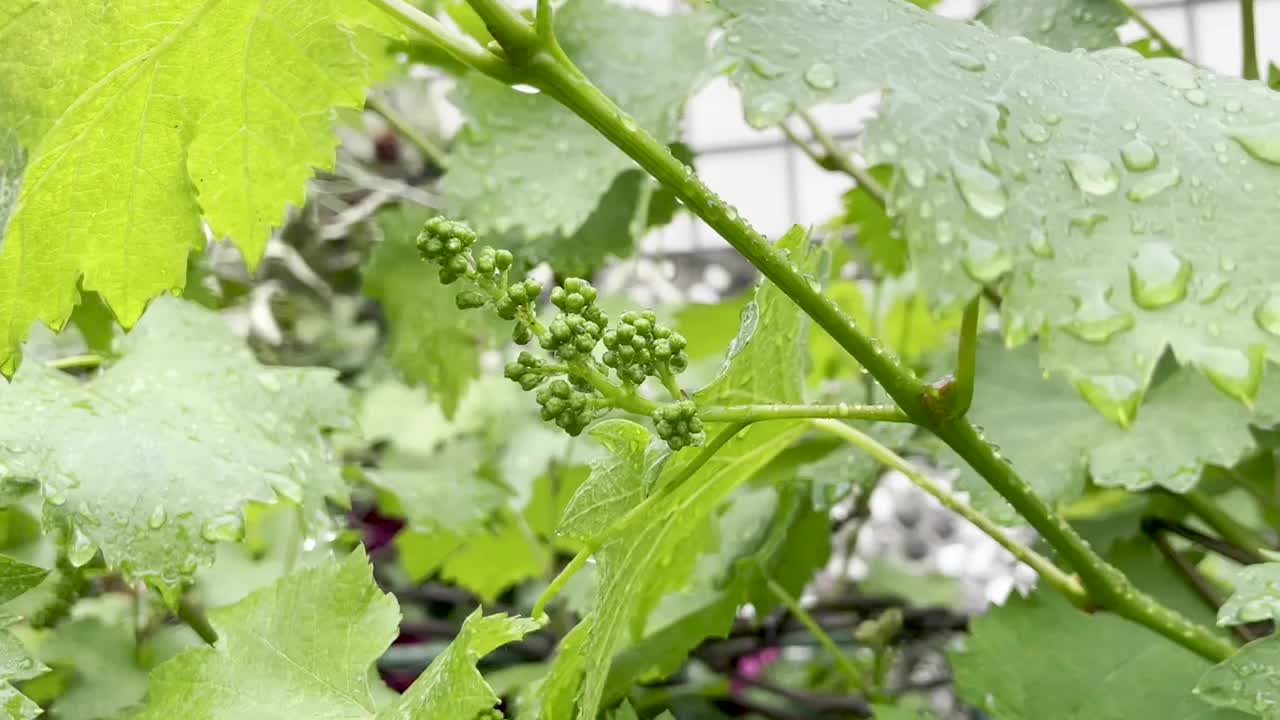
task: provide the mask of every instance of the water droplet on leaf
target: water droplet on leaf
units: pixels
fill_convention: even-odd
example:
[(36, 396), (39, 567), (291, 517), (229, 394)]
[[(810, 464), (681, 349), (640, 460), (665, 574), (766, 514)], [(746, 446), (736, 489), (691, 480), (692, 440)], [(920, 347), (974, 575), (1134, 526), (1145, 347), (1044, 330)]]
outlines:
[(97, 550), (91, 539), (79, 528), (73, 528), (66, 559), (75, 567), (81, 567), (89, 563), (95, 555)]
[(1256, 397), (1262, 381), (1265, 361), (1265, 348), (1257, 344), (1248, 353), (1231, 348), (1209, 347), (1194, 348), (1183, 353), (1190, 363), (1200, 368), (1212, 383), (1221, 390), (1247, 404), (1251, 404)]
[(1126, 196), (1131, 202), (1144, 202), (1177, 185), (1181, 182), (1181, 174), (1176, 170), (1168, 170), (1144, 176), (1130, 188)]
[(213, 518), (205, 522), (201, 528), (201, 537), (208, 542), (231, 541), (238, 541), (244, 537), (244, 525), (242, 516), (236, 512)]
[(1069, 322), (1063, 328), (1080, 339), (1090, 343), (1101, 344), (1106, 342), (1115, 335), (1134, 326), (1133, 314), (1118, 310), (1109, 303), (1110, 289), (1095, 291), (1075, 299), (1076, 312)]
[(148, 519), (148, 526), (152, 529), (158, 529), (164, 526), (167, 521), (167, 512), (162, 505), (157, 505), (153, 510)]
[(1051, 136), (1050, 131), (1044, 126), (1038, 123), (1032, 122), (1028, 122), (1019, 127), (1021, 135), (1028, 141), (1037, 144), (1041, 144), (1049, 140)]
[(1256, 159), (1273, 164), (1280, 165), (1280, 123), (1273, 123), (1263, 126), (1238, 129), (1233, 132), (1231, 136), (1243, 149)]
[(953, 168), (953, 175), (963, 201), (977, 214), (988, 219), (996, 219), (1003, 215), (1007, 208), (1007, 200), (1005, 188), (998, 177), (981, 168), (961, 163), (957, 163)]
[(1075, 383), (1078, 391), (1089, 403), (1105, 417), (1123, 427), (1128, 427), (1136, 416), (1141, 397), (1141, 389), (1137, 382), (1127, 376), (1110, 375), (1082, 378)]
[(1133, 139), (1121, 147), (1121, 157), (1127, 169), (1137, 172), (1150, 170), (1158, 165), (1158, 156), (1154, 148), (1144, 141), (1139, 139)]
[(984, 284), (989, 284), (995, 281), (1012, 268), (1012, 259), (999, 245), (992, 241), (981, 238), (970, 238), (967, 243), (966, 255), (963, 260), (964, 269), (975, 281)]
[(746, 118), (749, 124), (758, 129), (770, 127), (782, 122), (791, 111), (791, 102), (783, 95), (776, 92), (767, 92), (753, 98), (746, 110)]
[(1280, 337), (1280, 295), (1273, 295), (1257, 307), (1254, 314), (1255, 320), (1261, 329), (1273, 335)]
[(825, 91), (830, 90), (836, 86), (837, 82), (837, 76), (835, 70), (829, 65), (825, 63), (815, 63), (808, 68), (804, 74), (804, 80), (811, 87), (818, 90)]
[(1105, 159), (1093, 153), (1082, 153), (1069, 158), (1066, 162), (1070, 175), (1079, 189), (1086, 193), (1097, 196), (1105, 196), (1115, 191), (1119, 183), (1119, 176), (1113, 165)]
[(966, 53), (952, 51), (949, 56), (953, 65), (969, 72), (981, 72), (986, 70), (986, 65), (979, 59)]

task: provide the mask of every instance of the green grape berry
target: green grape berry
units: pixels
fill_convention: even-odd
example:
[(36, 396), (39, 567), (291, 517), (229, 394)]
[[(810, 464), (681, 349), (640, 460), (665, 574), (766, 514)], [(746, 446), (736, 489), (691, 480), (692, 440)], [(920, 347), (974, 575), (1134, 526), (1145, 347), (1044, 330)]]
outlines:
[(536, 397), (541, 408), (541, 416), (543, 420), (554, 422), (571, 436), (576, 436), (582, 433), (595, 417), (595, 393), (576, 389), (574, 385), (563, 379), (556, 379), (539, 390)]
[(657, 433), (674, 451), (687, 447), (701, 445), (705, 440), (703, 424), (697, 414), (697, 408), (694, 402), (686, 400), (657, 408), (652, 415)]
[(642, 384), (648, 376), (660, 376), (664, 371), (675, 375), (688, 368), (688, 359), (685, 350), (687, 342), (684, 337), (658, 322), (654, 313), (650, 311), (638, 312), (627, 312), (622, 315), (616, 328), (605, 332), (602, 338), (606, 351), (602, 357), (603, 363), (614, 369), (619, 379), (632, 384)]
[(489, 299), (484, 293), (473, 290), (464, 290), (459, 292), (455, 299), (456, 305), (460, 310), (472, 309), (481, 307), (487, 303)]
[(595, 290), (587, 281), (580, 278), (567, 278), (563, 284), (552, 289), (550, 296), (550, 302), (563, 312), (550, 323), (548, 336), (542, 339), (542, 346), (557, 357), (569, 361), (591, 355), (604, 333), (604, 329), (608, 322), (607, 316), (594, 304), (597, 294)]
[(504, 368), (504, 377), (518, 383), (525, 391), (530, 391), (536, 388), (546, 380), (547, 375), (544, 362), (529, 352), (525, 351), (520, 353), (516, 360), (506, 364)]

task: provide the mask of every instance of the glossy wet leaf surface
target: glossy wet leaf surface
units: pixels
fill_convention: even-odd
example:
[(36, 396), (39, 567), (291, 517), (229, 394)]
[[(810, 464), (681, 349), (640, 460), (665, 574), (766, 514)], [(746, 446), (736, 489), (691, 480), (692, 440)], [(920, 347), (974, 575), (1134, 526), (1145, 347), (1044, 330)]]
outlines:
[(100, 548), (108, 565), (167, 592), (213, 559), (216, 542), (238, 540), (243, 531), (243, 509), (249, 502), (300, 502), (310, 529), (327, 528), (326, 498), (345, 501), (346, 487), (331, 456), (323, 430), (349, 425), (349, 397), (330, 369), (273, 368), (260, 365), (218, 314), (170, 297), (154, 302), (145, 321), (120, 342), (121, 359), (86, 384), (36, 363), (26, 364), (12, 383), (0, 384), (0, 404), (11, 417), (0, 423), (0, 461), (5, 476), (38, 480), (43, 490), (45, 522), (60, 533), (72, 563), (87, 564)]
[[(1041, 332), (1042, 365), (1066, 376), (1107, 416), (1127, 422), (1165, 346), (1199, 369), (1225, 394), (1249, 401), (1258, 391), (1265, 357), (1280, 358), (1280, 302), (1271, 247), (1280, 182), (1280, 97), (1258, 83), (1226, 78), (1169, 58), (1146, 60), (1130, 49), (1109, 49), (1091, 55), (1062, 53), (926, 13), (900, 0), (721, 0), (718, 5), (732, 14), (723, 39), (723, 51), (740, 62), (732, 77), (744, 93), (746, 118), (760, 128), (778, 123), (795, 109), (849, 100), (869, 92), (887, 91), (878, 120), (869, 127), (864, 142), (868, 162), (899, 167), (890, 205), (902, 220), (917, 272), (935, 302), (946, 304), (971, 298), (982, 285), (1001, 284), (1007, 332), (1014, 343)], [(834, 82), (812, 83), (816, 68), (833, 70)]]
[(1008, 36), (1021, 36), (1053, 49), (1067, 51), (1078, 48), (1095, 50), (1120, 44), (1117, 29), (1129, 20), (1129, 16), (1120, 5), (1112, 0), (992, 0), (978, 15), (978, 19), (996, 32)]

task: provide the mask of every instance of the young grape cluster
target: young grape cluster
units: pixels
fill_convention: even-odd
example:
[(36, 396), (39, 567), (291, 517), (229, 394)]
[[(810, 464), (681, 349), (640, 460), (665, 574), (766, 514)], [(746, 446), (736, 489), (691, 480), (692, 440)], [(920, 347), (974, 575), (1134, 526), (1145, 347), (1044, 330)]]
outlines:
[[(551, 356), (550, 362), (525, 350), (504, 368), (504, 376), (536, 395), (543, 419), (555, 423), (571, 435), (579, 435), (601, 412), (631, 402), (647, 402), (638, 397), (636, 387), (654, 376), (677, 398), (682, 396), (673, 377), (688, 368), (685, 337), (659, 322), (652, 311), (624, 313), (613, 328), (608, 317), (596, 304), (598, 292), (586, 279), (571, 277), (551, 289), (548, 299), (560, 311), (545, 327), (538, 321), (536, 304), (544, 288), (534, 279), (509, 279), (513, 259), (510, 252), (476, 245), (477, 235), (465, 224), (438, 216), (425, 223), (416, 241), (423, 259), (438, 264), (441, 283), (450, 284), (464, 277), (475, 285), (457, 292), (456, 303), (460, 309), (473, 309), (492, 304), (499, 318), (516, 322), (511, 338), (519, 345), (528, 345), (536, 336), (542, 349)], [(706, 438), (693, 401), (681, 400), (652, 412), (658, 435), (674, 449), (701, 444)], [(597, 360), (596, 349), (602, 342), (606, 351)], [(609, 379), (610, 368), (622, 385)]]
[(661, 378), (663, 374), (674, 375), (683, 372), (688, 366), (688, 357), (685, 349), (687, 342), (684, 336), (657, 322), (655, 314), (650, 311), (632, 312), (622, 314), (618, 327), (605, 332), (603, 339), (606, 350), (602, 358), (604, 364), (614, 369), (618, 377), (625, 382), (639, 385), (649, 376)]
[(694, 402), (685, 400), (673, 404), (661, 406), (654, 411), (653, 416), (656, 431), (661, 439), (665, 440), (673, 450), (679, 450), (685, 447), (701, 445), (705, 440), (702, 421), (697, 417), (697, 408)]

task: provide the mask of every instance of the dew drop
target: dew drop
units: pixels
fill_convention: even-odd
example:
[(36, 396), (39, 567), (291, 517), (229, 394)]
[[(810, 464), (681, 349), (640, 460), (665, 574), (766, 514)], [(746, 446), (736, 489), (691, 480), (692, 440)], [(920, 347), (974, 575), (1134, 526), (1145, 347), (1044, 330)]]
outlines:
[(941, 220), (935, 224), (935, 234), (938, 245), (943, 246), (947, 246), (951, 244), (954, 238), (954, 232), (951, 223), (947, 221)]
[(1183, 96), (1190, 103), (1198, 107), (1205, 107), (1208, 103), (1208, 98), (1204, 91), (1197, 88), (1186, 91)]
[(1190, 90), (1199, 87), (1196, 79), (1194, 66), (1184, 61), (1171, 58), (1157, 58), (1146, 61), (1145, 66), (1151, 70), (1162, 83), (1171, 88), (1181, 90)]
[(1048, 235), (1044, 229), (1038, 227), (1031, 229), (1028, 240), (1028, 245), (1031, 252), (1036, 256), (1045, 259), (1052, 259), (1055, 254), (1053, 249), (1049, 241)]
[(759, 57), (753, 57), (748, 60), (748, 67), (758, 76), (765, 79), (774, 79), (780, 76), (783, 72), (783, 68), (765, 58)]
[(914, 188), (918, 189), (924, 187), (926, 172), (924, 166), (918, 161), (914, 159), (908, 159), (903, 161), (902, 166), (903, 173), (908, 183)]
[(1105, 159), (1095, 154), (1089, 153), (1082, 153), (1069, 158), (1066, 162), (1070, 174), (1074, 182), (1081, 191), (1096, 196), (1105, 196), (1115, 191), (1119, 184), (1119, 176), (1113, 165)]
[(1048, 141), (1051, 136), (1049, 129), (1039, 123), (1031, 122), (1027, 122), (1020, 126), (1019, 130), (1022, 136), (1028, 141), (1035, 144), (1041, 144)]
[(982, 284), (989, 284), (997, 280), (1012, 268), (1012, 259), (999, 245), (992, 241), (981, 238), (970, 238), (967, 242), (966, 254), (962, 262), (964, 268), (971, 278)]
[(1131, 202), (1144, 202), (1179, 184), (1181, 180), (1181, 175), (1177, 170), (1172, 169), (1150, 174), (1143, 177), (1131, 187), (1126, 196)]
[(958, 189), (966, 205), (977, 214), (988, 219), (996, 219), (1003, 215), (1008, 207), (1005, 189), (999, 178), (982, 168), (961, 163), (957, 163), (953, 168), (953, 174)]
[(1273, 164), (1280, 165), (1280, 123), (1272, 123), (1267, 125), (1238, 129), (1233, 132), (1231, 136), (1243, 149), (1256, 159)]
[(244, 537), (244, 527), (243, 518), (236, 512), (213, 518), (205, 522), (201, 528), (201, 535), (206, 542), (233, 541), (238, 541)]
[(803, 76), (806, 83), (811, 87), (817, 90), (825, 91), (833, 89), (837, 83), (837, 76), (835, 70), (829, 65), (825, 63), (815, 63), (806, 70)]
[(1156, 167), (1158, 163), (1158, 156), (1154, 148), (1141, 139), (1133, 139), (1121, 147), (1121, 154), (1125, 167), (1131, 171), (1140, 172), (1150, 170)]
[(148, 526), (152, 529), (158, 529), (164, 526), (167, 522), (167, 510), (161, 505), (157, 505), (151, 513), (148, 519)]
[(1273, 295), (1257, 307), (1254, 314), (1255, 320), (1259, 327), (1270, 334), (1280, 337), (1280, 295)]
[(1105, 417), (1123, 427), (1128, 427), (1136, 416), (1141, 396), (1141, 389), (1137, 382), (1127, 376), (1107, 375), (1083, 378), (1076, 381), (1075, 385), (1079, 393), (1097, 410)]
[(1263, 378), (1265, 350), (1263, 346), (1257, 344), (1247, 353), (1236, 349), (1216, 347), (1198, 347), (1183, 353), (1190, 363), (1200, 368), (1211, 382), (1222, 391), (1250, 405), (1256, 397)]
[(1080, 339), (1090, 343), (1101, 344), (1106, 342), (1115, 335), (1133, 327), (1134, 319), (1131, 313), (1121, 311), (1112, 306), (1108, 300), (1110, 289), (1100, 289), (1075, 299), (1076, 309), (1074, 316), (1064, 325), (1064, 329)]
[(72, 535), (67, 553), (67, 560), (75, 567), (82, 567), (90, 562), (96, 554), (97, 549), (92, 541), (81, 529), (77, 527), (72, 529)]
[(790, 112), (792, 103), (783, 95), (776, 92), (767, 92), (753, 98), (746, 109), (746, 119), (750, 125), (758, 129), (774, 126), (783, 121)]

